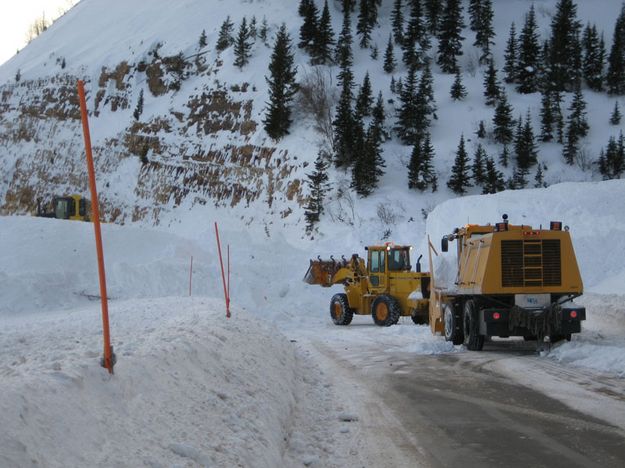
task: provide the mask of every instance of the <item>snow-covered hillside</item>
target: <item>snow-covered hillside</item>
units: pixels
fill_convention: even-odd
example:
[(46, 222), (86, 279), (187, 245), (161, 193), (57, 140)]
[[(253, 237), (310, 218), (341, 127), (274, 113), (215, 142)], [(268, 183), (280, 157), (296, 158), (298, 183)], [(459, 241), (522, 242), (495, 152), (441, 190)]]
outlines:
[[(37, 198), (48, 200), (55, 194), (88, 193), (75, 88), (76, 78), (86, 80), (103, 213), (107, 220), (122, 222), (146, 220), (150, 224), (176, 224), (192, 209), (195, 216), (213, 216), (216, 212), (260, 235), (275, 235), (285, 226), (300, 225), (299, 238), (303, 235), (303, 204), (309, 191), (304, 181), (319, 148), (328, 145), (311, 120), (297, 103), (290, 135), (277, 143), (268, 138), (261, 125), (268, 99), (266, 77), (273, 35), (283, 21), (296, 45), (302, 20), (297, 13), (297, 2), (278, 0), (152, 2), (83, 0), (0, 69), (3, 102), (0, 108), (0, 208), (4, 214), (34, 212)], [(349, 189), (351, 173), (331, 169), (326, 211), (319, 228), (322, 236), (328, 223), (343, 223), (363, 239), (382, 238), (389, 230), (369, 227), (390, 216), (396, 222), (391, 234), (413, 229), (435, 205), (453, 196), (446, 186), (460, 134), (467, 138), (470, 156), (477, 145), (476, 130), (483, 119), (488, 134), (492, 129), (493, 108), (483, 105), (483, 68), (478, 66), (473, 32), (466, 27), (460, 61), (468, 97), (462, 102), (452, 102), (449, 91), (453, 78), (434, 67), (434, 91), (438, 118), (431, 126), (439, 191), (432, 194), (407, 189), (407, 167), (412, 147), (400, 144), (396, 136), (383, 145), (386, 172), (372, 196), (362, 200)], [(382, 70), (382, 53), (390, 32), (391, 0), (383, 1), (371, 39), (381, 54), (374, 60), (369, 49), (360, 49), (355, 31), (356, 13), (352, 17), (355, 84), (360, 84), (366, 72), (370, 73), (374, 95), (383, 92), (388, 128), (395, 126), (397, 99), (389, 89), (391, 80), (406, 76), (399, 46), (395, 48), (398, 69), (391, 76)], [(219, 27), (229, 15), (236, 28), (243, 18), (269, 21), (268, 45), (256, 38), (250, 63), (241, 69), (235, 67), (232, 46), (219, 54), (215, 48)], [(595, 161), (610, 136), (617, 136), (624, 125), (608, 125), (609, 114), (618, 98), (584, 89), (591, 132), (581, 143), (589, 163)], [(600, 180), (596, 166), (589, 170), (564, 164), (559, 143), (540, 144), (539, 162), (546, 165), (544, 179), (547, 185), (563, 181)], [(504, 46), (513, 20), (519, 32), (530, 4), (523, 0), (493, 1), (495, 37), (494, 56), (501, 75)], [(578, 20), (596, 24), (610, 47), (614, 21), (622, 5), (609, 0), (578, 0)], [(540, 94), (519, 95), (511, 84), (505, 86), (516, 117), (530, 112), (536, 133), (539, 127)], [(537, 23), (542, 40), (548, 37), (556, 0), (536, 2)], [(294, 45), (300, 82), (312, 72), (308, 55)], [(176, 89), (175, 57), (181, 52), (187, 62), (180, 88)], [(329, 2), (335, 35), (341, 30), (340, 1)], [(503, 148), (488, 138), (480, 141), (495, 161)], [(133, 117), (141, 91), (145, 101), (139, 120)], [(320, 68), (336, 84), (337, 66)], [(207, 47), (198, 46), (202, 30), (207, 34)], [(572, 96), (564, 95), (563, 109), (567, 108)], [(513, 166), (501, 169), (510, 178)], [(380, 207), (388, 209), (388, 216), (380, 216)], [(534, 168), (528, 179), (533, 184)]]

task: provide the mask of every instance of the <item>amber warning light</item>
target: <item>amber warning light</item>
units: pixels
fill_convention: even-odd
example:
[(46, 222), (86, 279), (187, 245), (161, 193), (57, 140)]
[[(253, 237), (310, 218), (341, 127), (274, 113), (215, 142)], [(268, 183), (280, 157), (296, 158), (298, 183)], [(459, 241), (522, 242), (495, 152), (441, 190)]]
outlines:
[(562, 229), (562, 223), (557, 221), (551, 221), (550, 224), (550, 230), (561, 231)]

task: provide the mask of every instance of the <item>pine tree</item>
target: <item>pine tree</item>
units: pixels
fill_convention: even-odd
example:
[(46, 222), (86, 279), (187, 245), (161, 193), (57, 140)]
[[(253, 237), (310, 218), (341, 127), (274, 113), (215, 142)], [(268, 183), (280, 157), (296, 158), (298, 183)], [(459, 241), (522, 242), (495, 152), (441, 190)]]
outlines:
[(337, 42), (335, 52), (335, 62), (343, 69), (352, 65), (352, 42), (353, 40), (351, 30), (351, 22), (349, 8), (346, 8), (343, 15), (343, 22), (342, 29)]
[(437, 36), (439, 32), (440, 19), (443, 6), (442, 0), (425, 0), (425, 7), (427, 22), (428, 29), (431, 35)]
[(389, 86), (391, 93), (395, 95), (398, 94), (396, 88), (396, 83), (394, 77), (392, 75), (390, 84)]
[[(379, 134), (374, 128), (373, 122), (362, 140), (362, 145), (358, 145), (358, 149), (354, 165), (352, 171), (352, 186), (361, 197), (366, 197), (372, 193), (378, 185), (379, 179), (383, 174), (384, 161), (381, 156), (380, 142), (378, 138)], [(362, 122), (357, 119), (357, 127), (362, 129)], [(364, 133), (361, 129), (358, 133)]]
[(556, 130), (557, 134), (557, 142), (562, 145), (564, 141), (564, 117), (562, 113), (561, 107), (562, 99), (562, 94), (556, 90), (552, 92), (552, 97), (553, 113), (555, 117)]
[(324, 64), (330, 64), (332, 61), (332, 50), (335, 43), (334, 38), (334, 33), (331, 24), (331, 18), (327, 0), (325, 0), (321, 16), (319, 20), (317, 33), (313, 41), (313, 46), (311, 52), (311, 62), (313, 65)]
[(373, 13), (372, 8), (375, 5), (369, 0), (360, 0), (358, 19), (356, 27), (357, 34), (361, 35), (360, 44), (360, 48), (366, 48), (369, 46), (371, 38), (371, 32), (375, 23), (372, 24), (372, 17)]
[(359, 116), (366, 117), (370, 115), (371, 111), (371, 107), (373, 103), (373, 98), (372, 93), (371, 84), (368, 71), (366, 73), (356, 99), (355, 111)]
[(487, 160), (489, 159), (482, 145), (479, 143), (474, 154), (474, 157), (472, 165), (472, 177), (475, 186), (482, 186), (486, 179), (486, 170), (485, 165)]
[(529, 170), (537, 161), (537, 149), (533, 132), (530, 113), (528, 109), (524, 125), (521, 117), (519, 120), (515, 140), (515, 154), (517, 167), (523, 170)]
[(300, 17), (304, 18), (306, 15), (309, 9), (311, 4), (314, 3), (314, 0), (301, 0), (299, 5), (298, 8), (298, 13)]
[(429, 187), (432, 187), (432, 192), (436, 191), (437, 185), (437, 177), (432, 166), (432, 162), (434, 155), (434, 151), (429, 133), (425, 133), (423, 142), (414, 145), (408, 167), (408, 187), (411, 189), (416, 189), (423, 191)]
[(143, 111), (144, 100), (143, 89), (141, 89), (139, 95), (139, 96), (136, 107), (133, 113), (134, 118), (138, 121)]
[(573, 0), (559, 0), (551, 24), (551, 36), (549, 48), (550, 53), (549, 64), (550, 74), (549, 83), (556, 89), (560, 91), (574, 89), (578, 83), (581, 71), (581, 50), (579, 37), (581, 28), (581, 24), (576, 18), (577, 7)]
[(619, 95), (625, 94), (625, 4), (624, 4), (616, 21), (613, 36), (613, 40), (608, 60), (608, 69), (606, 79), (609, 93)]
[(583, 43), (583, 76), (589, 88), (596, 91), (603, 91), (603, 86), (605, 59), (605, 46), (603, 36), (599, 37), (595, 24), (591, 27), (589, 23), (584, 30), (582, 45)]
[(395, 43), (399, 45), (403, 44), (404, 40), (403, 35), (403, 27), (404, 20), (403, 13), (402, 0), (394, 0), (394, 4), (393, 9), (391, 14), (391, 18), (392, 32)]
[(389, 39), (385, 53), (384, 58), (384, 63), (383, 68), (385, 72), (390, 74), (395, 70), (396, 64), (394, 56), (394, 48), (392, 40), (392, 37), (389, 33)]
[(429, 60), (425, 60), (423, 69), (419, 86), (419, 94), (423, 96), (425, 106), (421, 111), (430, 116), (435, 120), (439, 119), (436, 114), (437, 107), (435, 102), (433, 84), (434, 83)]
[(216, 51), (222, 51), (234, 44), (234, 38), (232, 34), (233, 33), (234, 25), (230, 19), (230, 16), (227, 16), (226, 20), (221, 25), (216, 46)]
[(598, 163), (600, 172), (603, 176), (604, 179), (613, 179), (620, 178), (625, 170), (625, 143), (622, 131), (617, 142), (613, 136), (611, 136), (605, 152), (602, 150)]
[(481, 139), (484, 139), (486, 136), (486, 130), (485, 125), (483, 120), (480, 120), (479, 124), (478, 129), (476, 132), (476, 136)]
[(351, 90), (351, 80), (344, 80), (339, 101), (333, 122), (334, 132), (335, 165), (339, 168), (345, 166), (349, 166), (354, 162), (355, 122), (352, 107), (353, 94)]
[(490, 60), (487, 72), (484, 78), (484, 95), (486, 99), (484, 103), (488, 106), (495, 106), (499, 98), (501, 90), (497, 77), (497, 71), (494, 66), (493, 60)]
[(249, 38), (255, 41), (255, 40), (257, 36), (257, 21), (255, 16), (252, 16), (249, 26)]
[(504, 74), (504, 81), (507, 83), (515, 83), (517, 79), (518, 61), (518, 45), (516, 35), (515, 23), (513, 22), (511, 25), (509, 36), (504, 55), (505, 64), (503, 68)]
[(241, 69), (248, 64), (251, 56), (251, 49), (252, 45), (249, 39), (249, 30), (247, 24), (246, 18), (244, 17), (241, 22), (237, 38), (234, 45), (234, 52), (235, 58), (234, 65)]
[(491, 158), (486, 158), (485, 167), (486, 173), (484, 178), (482, 194), (493, 194), (505, 190), (505, 185), (502, 173), (497, 170), (494, 160)]
[(587, 135), (589, 128), (586, 118), (586, 114), (585, 110), (586, 106), (580, 86), (578, 86), (569, 109), (570, 113), (567, 119), (566, 138), (566, 142), (563, 151), (563, 156), (568, 165), (573, 165), (579, 152), (579, 141)]
[(381, 143), (387, 140), (391, 137), (385, 127), (386, 117), (382, 92), (380, 91), (377, 98), (376, 103), (371, 113), (373, 119), (374, 129), (380, 133), (379, 138)]
[(541, 119), (541, 131), (540, 140), (547, 143), (553, 139), (553, 132), (555, 123), (555, 117), (553, 113), (554, 107), (552, 101), (552, 92), (548, 90), (543, 90), (541, 96), (541, 109), (540, 113)]
[(303, 13), (303, 17), (304, 21), (301, 27), (300, 27), (298, 47), (305, 50), (310, 54), (313, 49), (319, 33), (319, 13), (314, 1), (311, 1), (306, 3)]
[(537, 92), (538, 87), (538, 71), (540, 67), (539, 59), (540, 53), (540, 48), (538, 40), (537, 26), (533, 3), (529, 12), (526, 16), (524, 26), (520, 36), (518, 64), (516, 73), (519, 92), (526, 94)]
[(468, 8), (469, 18), (470, 18), (469, 25), (471, 31), (475, 32), (478, 30), (481, 13), (482, 7), (482, 0), (469, 0), (469, 4)]
[(355, 8), (357, 4), (357, 0), (341, 0), (342, 12), (344, 15), (346, 12), (350, 13), (354, 12)]
[(544, 188), (547, 186), (544, 182), (544, 176), (543, 169), (541, 164), (538, 164), (537, 171), (535, 177), (535, 182), (534, 187), (537, 188)]
[(490, 48), (494, 43), (492, 39), (495, 35), (493, 27), (493, 17), (492, 0), (479, 0), (480, 4), (475, 31), (476, 35), (474, 46), (481, 48), (482, 54), (479, 59), (480, 64), (484, 64), (493, 59)]
[(318, 154), (314, 164), (315, 168), (313, 172), (307, 175), (310, 194), (309, 200), (305, 210), (306, 230), (309, 234), (313, 231), (315, 223), (319, 222), (321, 214), (324, 212), (324, 205), (323, 203), (326, 191), (328, 190), (328, 177), (327, 172), (328, 166), (327, 161), (329, 156), (321, 150)]
[(460, 0), (446, 0), (445, 8), (440, 26), (438, 53), (437, 63), (440, 65), (442, 71), (446, 73), (455, 73), (458, 67), (457, 61), (459, 56), (462, 55), (462, 41), (464, 38), (461, 34), (464, 24), (462, 16), (462, 8)]
[(18, 69), (15, 75), (15, 81), (16, 83), (20, 81), (21, 79), (21, 69)]
[(267, 21), (265, 17), (263, 17), (259, 31), (259, 37), (264, 44), (267, 45), (268, 31), (269, 29)]
[(397, 120), (395, 130), (401, 140), (404, 144), (414, 144), (418, 141), (417, 134), (417, 118), (418, 120), (417, 97), (418, 87), (415, 67), (411, 67), (405, 79), (402, 83), (401, 91), (399, 95), (400, 106), (397, 112)]
[(207, 38), (205, 30), (202, 30), (202, 32), (199, 39), (199, 49), (206, 47), (207, 43)]
[(411, 0), (410, 15), (404, 34), (402, 47), (403, 51), (403, 61), (407, 67), (415, 66), (421, 67), (425, 59), (425, 53), (430, 47), (430, 43), (423, 17), (423, 12), (421, 6), (421, 0)]
[(503, 150), (499, 157), (499, 161), (502, 166), (507, 168), (510, 158), (510, 154), (507, 145), (504, 145)]
[(522, 168), (517, 166), (514, 171), (512, 179), (509, 183), (509, 188), (514, 189), (524, 189), (527, 185), (527, 176), (529, 173), (528, 169)]
[(508, 102), (506, 93), (502, 91), (497, 102), (493, 119), (494, 131), (493, 129), (494, 140), (505, 145), (513, 141), (513, 124), (512, 109)]
[(613, 125), (619, 125), (621, 121), (622, 116), (620, 110), (619, 111), (618, 101), (616, 101), (615, 104), (613, 111), (610, 118), (610, 123)]
[(452, 169), (452, 174), (446, 185), (455, 193), (461, 195), (466, 194), (467, 188), (471, 187), (470, 179), (467, 173), (469, 160), (465, 146), (464, 137), (462, 134), (461, 137)]
[(462, 74), (459, 66), (456, 72), (454, 81), (452, 85), (450, 93), (453, 100), (457, 101), (458, 100), (464, 100), (467, 95), (466, 89), (462, 83)]
[(289, 128), (292, 122), (290, 104), (298, 88), (295, 80), (297, 72), (294, 62), (294, 55), (292, 50), (291, 39), (287, 31), (286, 26), (283, 22), (277, 34), (274, 47), (269, 66), (270, 77), (265, 77), (269, 87), (269, 98), (268, 109), (263, 122), (265, 131), (273, 140), (278, 140), (289, 133)]

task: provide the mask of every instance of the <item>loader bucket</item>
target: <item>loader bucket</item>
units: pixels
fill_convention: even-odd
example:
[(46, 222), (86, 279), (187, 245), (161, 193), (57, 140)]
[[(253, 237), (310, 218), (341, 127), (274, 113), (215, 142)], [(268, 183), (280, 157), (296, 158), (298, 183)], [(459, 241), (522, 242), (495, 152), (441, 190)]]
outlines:
[(313, 285), (320, 285), (326, 287), (333, 285), (333, 278), (335, 274), (343, 265), (339, 262), (332, 260), (310, 260), (310, 265), (303, 279), (304, 282)]

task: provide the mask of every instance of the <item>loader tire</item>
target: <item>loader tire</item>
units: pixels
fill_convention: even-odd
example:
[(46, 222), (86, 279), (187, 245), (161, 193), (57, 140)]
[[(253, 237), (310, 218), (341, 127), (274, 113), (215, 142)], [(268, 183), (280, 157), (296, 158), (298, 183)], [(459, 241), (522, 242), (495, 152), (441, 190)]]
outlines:
[(389, 295), (379, 295), (373, 302), (371, 308), (372, 317), (376, 325), (381, 326), (390, 326), (397, 323), (401, 314), (401, 309), (397, 300)]
[(468, 350), (475, 351), (481, 351), (484, 343), (484, 336), (479, 334), (478, 317), (478, 312), (476, 304), (472, 299), (465, 302), (463, 316), (464, 344)]
[(339, 293), (334, 295), (331, 300), (330, 307), (330, 313), (333, 323), (341, 326), (348, 325), (351, 323), (353, 316), (353, 310), (349, 306), (347, 295), (343, 293)]
[(452, 304), (447, 303), (443, 306), (444, 318), (444, 335), (446, 341), (450, 341), (455, 345), (463, 344), (464, 340), (463, 324), (461, 316), (458, 312), (456, 307)]

